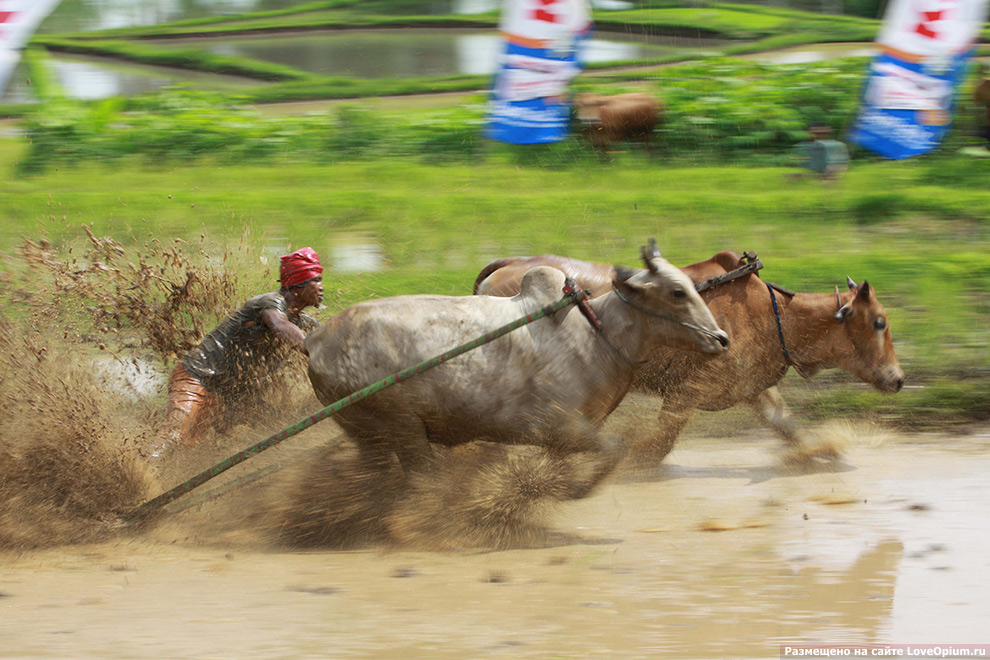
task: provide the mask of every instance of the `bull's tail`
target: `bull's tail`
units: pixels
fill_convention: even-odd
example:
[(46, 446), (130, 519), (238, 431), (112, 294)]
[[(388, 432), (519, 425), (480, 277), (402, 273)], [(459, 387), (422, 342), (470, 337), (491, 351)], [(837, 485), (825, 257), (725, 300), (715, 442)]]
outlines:
[(480, 284), (493, 273), (511, 263), (518, 260), (518, 257), (510, 257), (497, 259), (491, 262), (481, 270), (475, 281), (472, 293), (477, 296)]

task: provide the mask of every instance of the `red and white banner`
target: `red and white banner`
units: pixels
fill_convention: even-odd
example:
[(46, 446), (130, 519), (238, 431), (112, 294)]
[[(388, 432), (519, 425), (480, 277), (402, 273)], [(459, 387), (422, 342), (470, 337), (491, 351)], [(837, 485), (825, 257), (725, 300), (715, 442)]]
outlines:
[(860, 113), (849, 135), (849, 139), (887, 158), (900, 159), (927, 153), (938, 147), (951, 125), (956, 93), (966, 76), (967, 66), (984, 25), (988, 9), (988, 0), (889, 0), (881, 30), (876, 41), (881, 50), (871, 63), (870, 76), (864, 91)]
[(19, 51), (24, 47), (39, 24), (58, 5), (60, 0), (0, 0), (0, 95), (20, 57)]
[(566, 137), (569, 120), (568, 88), (571, 80), (579, 73), (583, 65), (582, 51), (592, 29), (591, 10), (588, 0), (506, 0), (499, 25), (504, 47), (494, 81), (490, 108), (490, 121), (485, 135), (491, 138), (513, 144), (531, 144), (557, 142)]

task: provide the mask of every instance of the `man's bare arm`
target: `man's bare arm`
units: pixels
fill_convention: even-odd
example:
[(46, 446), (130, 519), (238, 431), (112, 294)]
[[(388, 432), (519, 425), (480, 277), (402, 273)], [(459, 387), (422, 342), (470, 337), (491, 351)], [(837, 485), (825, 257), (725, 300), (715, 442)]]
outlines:
[(265, 323), (279, 338), (288, 343), (295, 348), (301, 349), (305, 336), (302, 330), (291, 322), (285, 314), (276, 310), (268, 310), (263, 313), (262, 317)]

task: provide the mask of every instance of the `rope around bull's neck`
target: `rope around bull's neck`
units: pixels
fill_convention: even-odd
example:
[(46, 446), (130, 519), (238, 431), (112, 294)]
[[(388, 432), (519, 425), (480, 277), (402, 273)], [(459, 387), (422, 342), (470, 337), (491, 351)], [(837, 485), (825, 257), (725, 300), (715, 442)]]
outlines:
[(794, 361), (791, 357), (785, 341), (780, 311), (773, 286), (769, 282), (765, 282), (770, 294), (777, 327), (779, 340), (782, 350), (786, 365), (794, 368), (797, 373), (803, 378), (809, 378), (810, 376), (806, 374), (805, 368)]

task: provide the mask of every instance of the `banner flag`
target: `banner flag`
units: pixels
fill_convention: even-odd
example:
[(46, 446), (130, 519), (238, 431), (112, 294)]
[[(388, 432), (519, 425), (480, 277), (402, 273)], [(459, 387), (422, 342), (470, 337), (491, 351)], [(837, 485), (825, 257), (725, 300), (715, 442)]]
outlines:
[(34, 31), (44, 18), (58, 5), (60, 0), (0, 0), (0, 94), (3, 93), (9, 78), (20, 58), (19, 52), (29, 40)]
[(567, 93), (569, 81), (580, 72), (583, 65), (581, 51), (590, 35), (592, 26), (591, 11), (588, 0), (506, 0), (500, 23), (500, 32), (505, 44), (494, 80), (486, 137), (514, 144), (530, 144), (556, 142), (566, 138), (570, 114)]
[(956, 90), (965, 78), (967, 66), (986, 19), (988, 0), (890, 0), (876, 42), (881, 51), (871, 63), (870, 76), (864, 91), (860, 112), (849, 134), (849, 140), (889, 159), (901, 159), (929, 152), (938, 146), (951, 125)]

